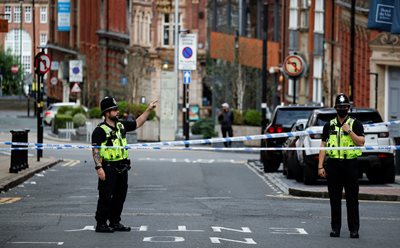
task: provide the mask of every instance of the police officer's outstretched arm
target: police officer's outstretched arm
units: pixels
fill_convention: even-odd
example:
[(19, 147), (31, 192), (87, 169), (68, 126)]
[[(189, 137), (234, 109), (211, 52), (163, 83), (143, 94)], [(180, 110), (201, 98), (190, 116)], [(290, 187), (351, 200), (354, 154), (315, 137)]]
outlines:
[(141, 127), (146, 121), (151, 111), (155, 108), (156, 108), (156, 103), (157, 105), (158, 100), (157, 100), (150, 102), (150, 103), (144, 113), (141, 114), (136, 120), (136, 124), (137, 128)]

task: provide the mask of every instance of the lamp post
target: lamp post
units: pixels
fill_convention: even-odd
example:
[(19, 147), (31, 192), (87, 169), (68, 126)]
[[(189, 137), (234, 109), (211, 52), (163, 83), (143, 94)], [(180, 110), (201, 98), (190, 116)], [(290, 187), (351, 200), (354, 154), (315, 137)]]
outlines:
[(20, 94), (22, 94), (22, 89), (23, 91), (22, 84), (23, 73), (22, 66), (22, 18), (22, 8), (23, 0), (19, 0), (20, 8), (20, 41), (20, 50), (19, 48), (20, 54), (19, 58), (20, 76), (20, 83), (19, 81), (20, 87)]

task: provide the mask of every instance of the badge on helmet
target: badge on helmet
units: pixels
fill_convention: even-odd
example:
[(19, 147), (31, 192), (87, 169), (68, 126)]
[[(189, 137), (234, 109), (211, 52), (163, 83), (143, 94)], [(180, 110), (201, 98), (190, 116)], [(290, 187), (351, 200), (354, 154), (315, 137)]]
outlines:
[(348, 97), (343, 93), (340, 93), (336, 98), (335, 103), (335, 107), (338, 106), (350, 106), (350, 102)]
[(115, 99), (112, 97), (106, 97), (101, 101), (100, 106), (102, 113), (103, 115), (104, 113), (105, 112), (114, 109), (118, 109), (117, 103)]

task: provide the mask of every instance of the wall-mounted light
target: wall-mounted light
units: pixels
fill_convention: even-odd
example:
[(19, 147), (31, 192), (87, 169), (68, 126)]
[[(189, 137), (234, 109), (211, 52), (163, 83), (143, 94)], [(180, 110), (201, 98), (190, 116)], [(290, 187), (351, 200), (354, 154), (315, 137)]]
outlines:
[(168, 70), (169, 66), (169, 64), (168, 60), (164, 60), (162, 64), (162, 69), (164, 70)]

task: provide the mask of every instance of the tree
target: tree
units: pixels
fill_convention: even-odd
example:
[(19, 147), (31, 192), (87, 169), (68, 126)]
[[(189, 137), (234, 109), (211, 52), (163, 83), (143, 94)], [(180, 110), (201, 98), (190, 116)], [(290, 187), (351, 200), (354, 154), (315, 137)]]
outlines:
[(8, 51), (5, 51), (1, 46), (0, 48), (0, 75), (1, 73), (3, 79), (1, 84), (3, 95), (15, 95), (20, 93), (19, 90), (20, 89), (19, 84), (19, 79), (21, 79), (22, 71), (20, 67), (19, 70), (17, 74), (15, 74), (11, 72), (11, 67), (14, 65), (19, 65), (19, 60)]

